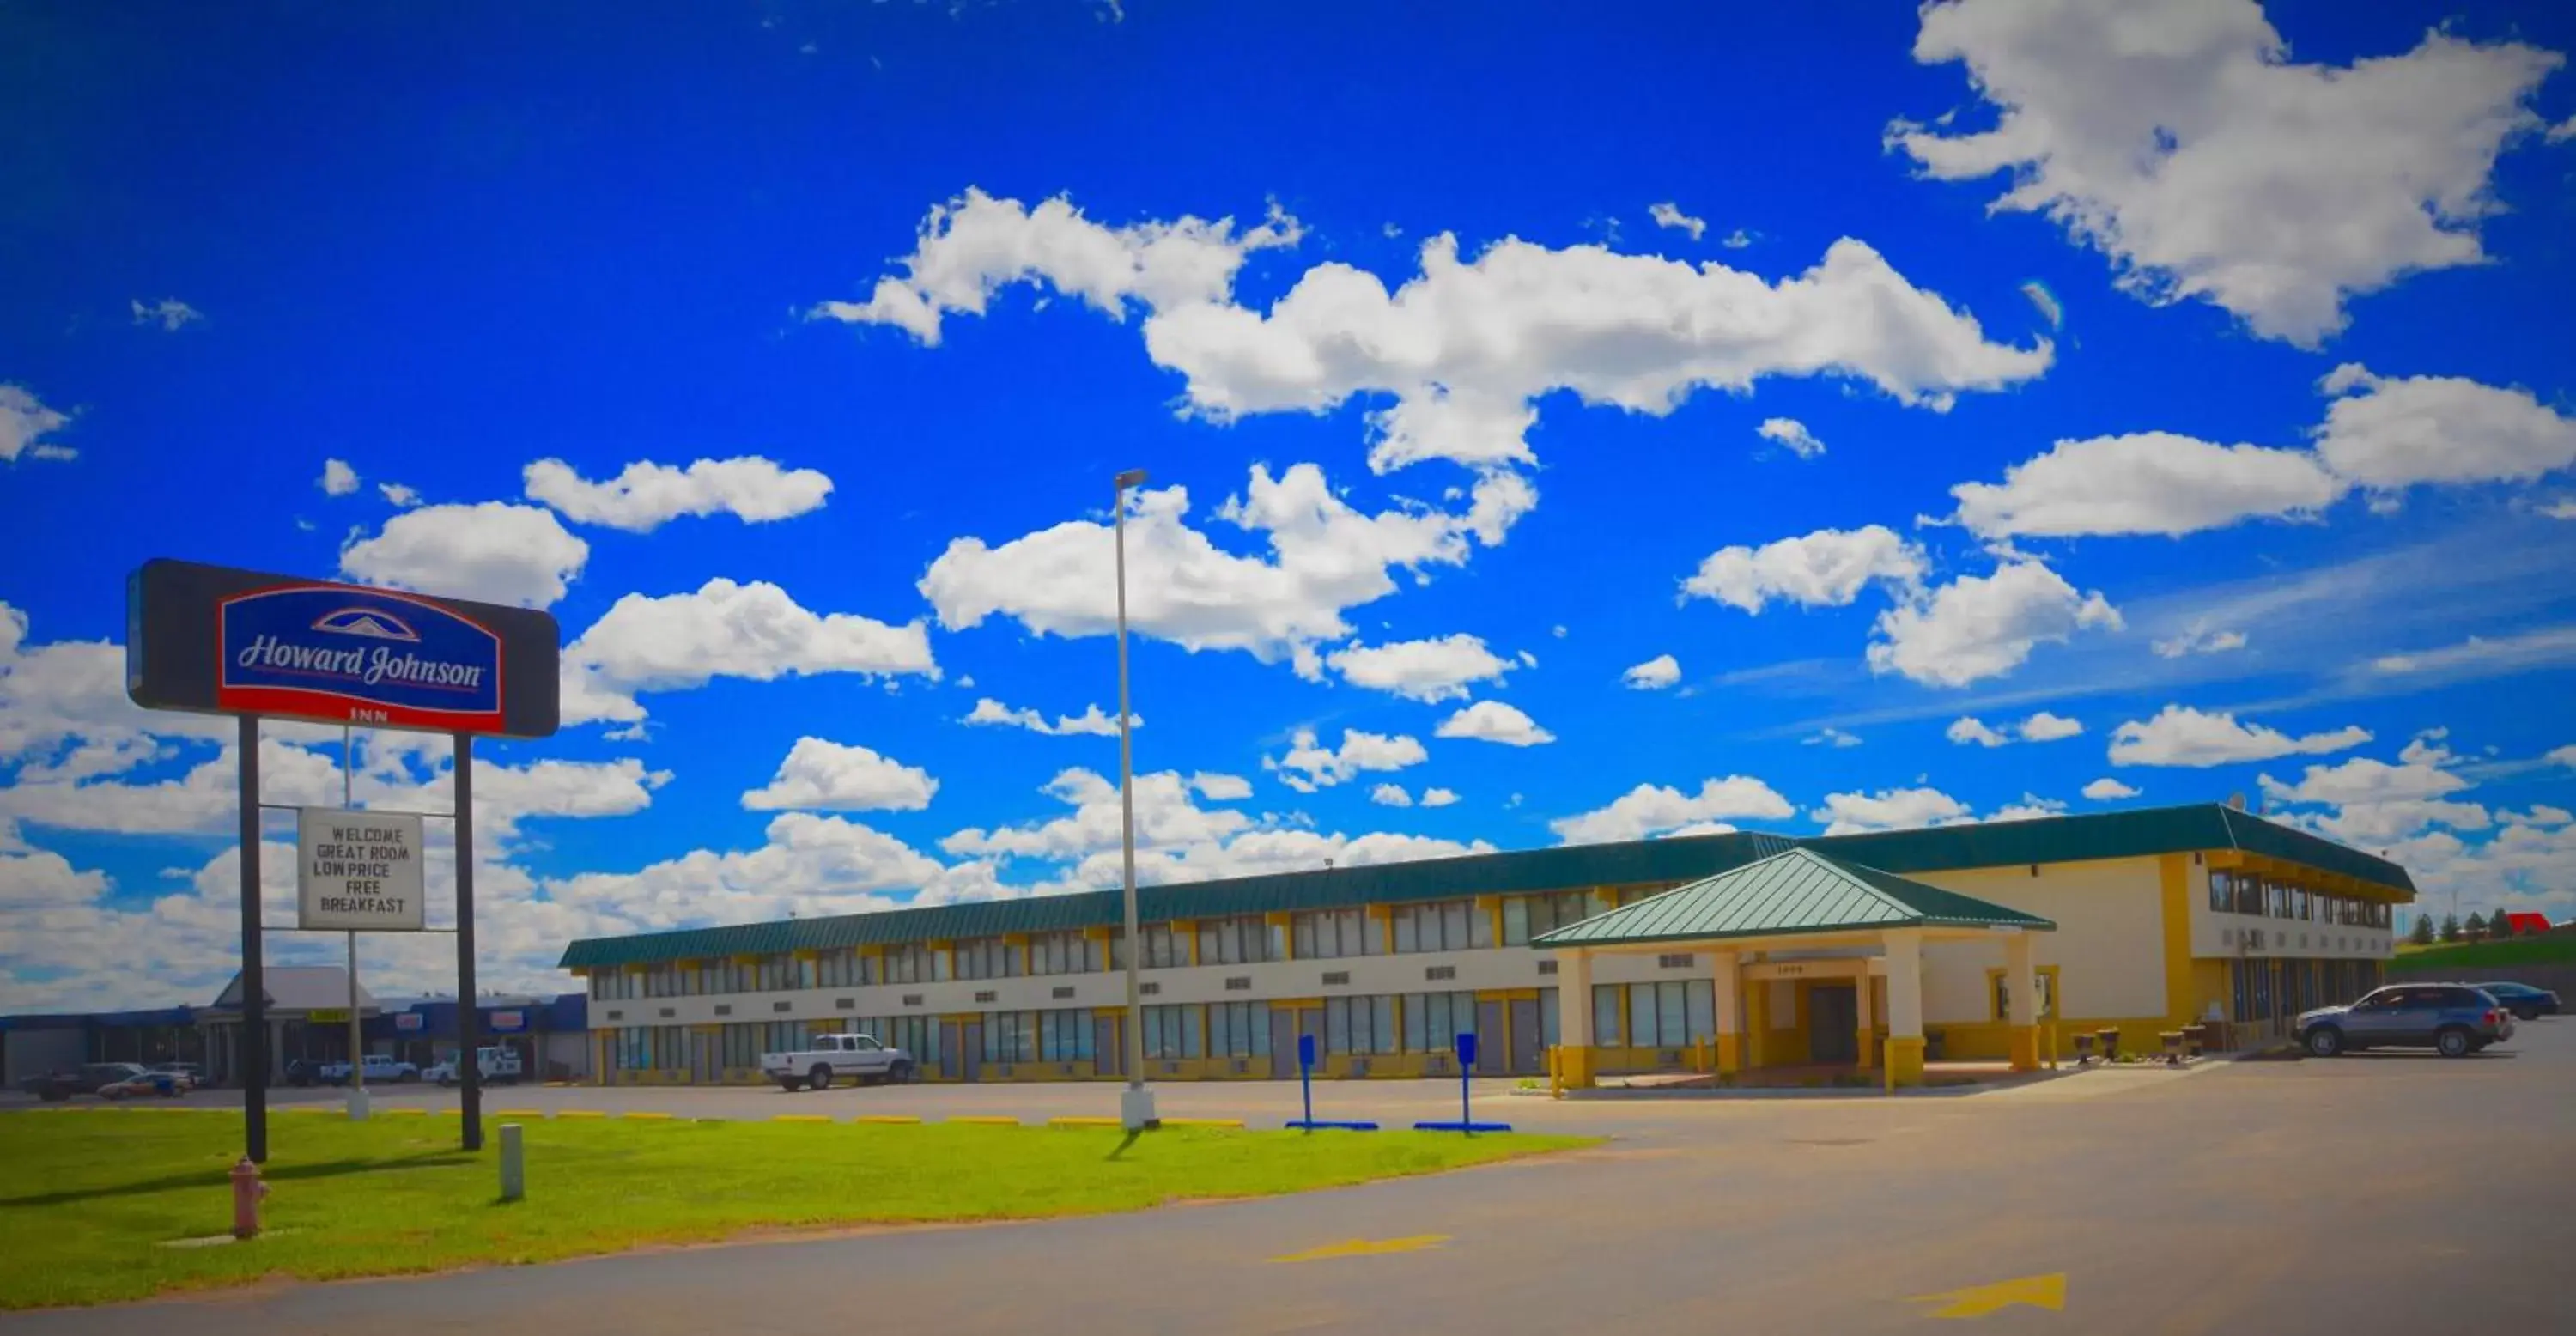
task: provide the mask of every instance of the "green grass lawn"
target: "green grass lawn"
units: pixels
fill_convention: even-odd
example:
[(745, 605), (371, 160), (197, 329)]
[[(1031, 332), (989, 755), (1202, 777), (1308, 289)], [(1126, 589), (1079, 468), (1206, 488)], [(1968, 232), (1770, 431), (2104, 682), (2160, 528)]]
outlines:
[(454, 1118), (391, 1117), (353, 1124), (333, 1114), (273, 1117), (265, 1236), (249, 1244), (174, 1249), (163, 1242), (229, 1231), (228, 1169), (241, 1152), (238, 1112), (86, 1110), (0, 1113), (9, 1178), (0, 1189), (0, 1309), (99, 1303), (284, 1276), (316, 1280), (539, 1262), (654, 1243), (719, 1240), (748, 1232), (890, 1223), (1018, 1219), (1135, 1210), (1176, 1201), (1269, 1195), (1431, 1172), (1588, 1144), (1587, 1138), (1394, 1132), (1310, 1134), (1181, 1128), (1129, 1140), (1119, 1130), (976, 1126), (577, 1121), (526, 1121), (527, 1199), (500, 1205), (493, 1143), (477, 1157), (457, 1150)]
[(2490, 942), (2460, 943), (2423, 947), (2401, 946), (2394, 964), (2411, 974), (2438, 968), (2497, 967), (2576, 963), (2576, 935), (2554, 933), (2542, 936), (2525, 936)]

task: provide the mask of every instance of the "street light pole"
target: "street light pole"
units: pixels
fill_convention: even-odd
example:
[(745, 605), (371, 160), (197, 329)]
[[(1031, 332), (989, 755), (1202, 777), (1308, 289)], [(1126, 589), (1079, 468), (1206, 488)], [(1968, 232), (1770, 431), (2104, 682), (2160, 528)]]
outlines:
[(1129, 688), (1124, 547), (1124, 491), (1145, 482), (1147, 474), (1139, 469), (1118, 473), (1114, 479), (1114, 515), (1120, 762), (1126, 1010), (1124, 1030), (1124, 1062), (1128, 1083), (1121, 1100), (1121, 1125), (1131, 1133), (1159, 1126), (1153, 1096), (1144, 1081), (1139, 971), (1142, 946), (1136, 888), (1134, 823), (1132, 793), (1132, 714)]

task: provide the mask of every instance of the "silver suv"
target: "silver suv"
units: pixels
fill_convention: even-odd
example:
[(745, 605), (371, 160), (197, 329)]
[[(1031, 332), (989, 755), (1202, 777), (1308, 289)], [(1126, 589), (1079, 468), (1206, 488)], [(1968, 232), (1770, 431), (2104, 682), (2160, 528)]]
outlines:
[(2513, 1017), (2491, 995), (2471, 985), (2414, 983), (2382, 987), (2347, 1006), (2325, 1008), (2300, 1014), (2296, 1022), (2297, 1035), (2308, 1054), (2323, 1058), (2346, 1052), (2381, 1047), (2431, 1047), (2445, 1057), (2465, 1057), (2513, 1034)]

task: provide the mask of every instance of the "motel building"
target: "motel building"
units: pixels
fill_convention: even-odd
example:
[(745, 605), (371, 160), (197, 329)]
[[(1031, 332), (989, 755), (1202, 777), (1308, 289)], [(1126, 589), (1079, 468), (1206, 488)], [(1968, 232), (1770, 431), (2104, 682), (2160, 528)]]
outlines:
[[(2076, 1035), (2116, 1027), (2124, 1050), (2154, 1049), (2160, 1032), (2209, 1021), (2217, 1045), (2241, 1047), (2282, 1036), (2299, 1010), (2352, 999), (2378, 983), (2393, 950), (2392, 911), (2415, 893), (2401, 866), (2226, 805), (2207, 804), (1849, 836), (1800, 838), (1741, 833), (1559, 848), (1140, 888), (1142, 1039), (1148, 1080), (1293, 1078), (1297, 1035), (1317, 1035), (1324, 1077), (1454, 1076), (1453, 1036), (1476, 1031), (1481, 1075), (1558, 1074), (1576, 1086), (1607, 1074), (1841, 1068), (1914, 1084), (1930, 1060), (2007, 1060), (2018, 1068), (2073, 1054)], [(1124, 1018), (1122, 895), (1115, 890), (577, 941), (561, 963), (588, 982), (591, 1072), (614, 1084), (757, 1083), (760, 1052), (802, 1048), (813, 1034), (860, 1030), (912, 1053), (926, 1081), (1121, 1079)]]

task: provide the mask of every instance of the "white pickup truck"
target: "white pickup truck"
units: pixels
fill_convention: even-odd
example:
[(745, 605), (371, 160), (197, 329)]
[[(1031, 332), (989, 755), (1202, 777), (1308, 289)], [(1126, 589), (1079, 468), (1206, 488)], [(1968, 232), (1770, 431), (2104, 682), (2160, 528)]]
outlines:
[[(522, 1063), (516, 1051), (508, 1046), (491, 1046), (478, 1048), (476, 1065), (480, 1084), (517, 1084), (523, 1077)], [(442, 1086), (455, 1086), (461, 1078), (459, 1060), (451, 1056), (420, 1072), (420, 1078), (434, 1081)], [(371, 1067), (368, 1078), (376, 1079)]]
[(913, 1058), (902, 1049), (887, 1047), (873, 1037), (859, 1032), (816, 1036), (808, 1050), (763, 1053), (760, 1066), (765, 1076), (791, 1092), (809, 1087), (817, 1091), (829, 1088), (837, 1078), (864, 1084), (882, 1080), (900, 1083), (912, 1080), (916, 1068)]

